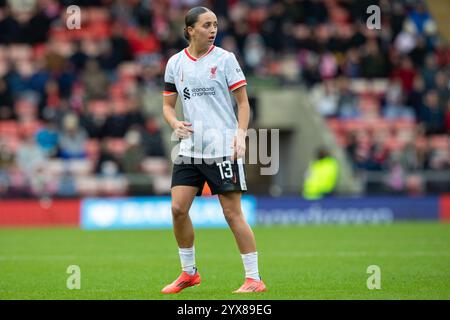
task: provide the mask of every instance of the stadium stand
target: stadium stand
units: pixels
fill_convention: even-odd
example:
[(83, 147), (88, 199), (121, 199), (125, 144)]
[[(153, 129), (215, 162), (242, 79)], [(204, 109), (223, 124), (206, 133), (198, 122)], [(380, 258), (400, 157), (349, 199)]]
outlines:
[[(196, 4), (211, 7), (220, 19), (216, 45), (234, 52), (254, 86), (287, 87), (309, 92), (312, 105), (323, 116), (334, 135), (338, 147), (345, 151), (357, 177), (364, 180), (366, 192), (420, 192), (448, 191), (448, 179), (441, 180), (450, 170), (450, 49), (447, 41), (442, 37), (424, 1), (285, 0), (281, 1), (257, 0), (240, 1), (236, 0), (201, 1), (192, 0), (128, 1), (103, 1), (35, 0), (20, 2), (1, 0), (0, 5), (0, 197), (60, 196), (64, 197), (137, 194), (166, 194), (170, 187), (170, 133), (161, 119), (161, 92), (164, 66), (169, 57), (186, 46), (182, 36), (183, 13)], [(381, 30), (369, 30), (366, 26), (368, 4), (378, 4), (382, 10)], [(69, 16), (66, 7), (79, 4), (82, 14), (81, 29), (67, 30), (66, 21)], [(258, 112), (255, 101), (252, 105), (254, 120)], [(267, 192), (267, 187), (258, 189)]]

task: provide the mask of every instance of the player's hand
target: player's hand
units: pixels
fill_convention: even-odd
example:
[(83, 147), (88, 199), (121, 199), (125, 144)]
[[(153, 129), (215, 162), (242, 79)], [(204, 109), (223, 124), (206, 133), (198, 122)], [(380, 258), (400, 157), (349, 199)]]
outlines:
[(188, 138), (194, 131), (190, 128), (192, 125), (191, 123), (184, 121), (177, 121), (174, 125), (173, 127), (175, 134), (178, 137), (176, 138), (183, 139)]
[(238, 134), (234, 137), (232, 146), (233, 152), (231, 159), (233, 161), (236, 159), (241, 158), (245, 156), (246, 146), (245, 137), (246, 139), (246, 132), (242, 130), (238, 130)]

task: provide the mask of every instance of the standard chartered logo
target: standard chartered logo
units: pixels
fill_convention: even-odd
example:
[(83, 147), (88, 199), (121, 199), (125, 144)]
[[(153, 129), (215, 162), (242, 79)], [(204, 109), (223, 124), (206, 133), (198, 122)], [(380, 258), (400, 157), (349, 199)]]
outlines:
[(192, 97), (200, 96), (204, 96), (215, 95), (215, 88), (213, 87), (206, 87), (208, 88), (203, 87), (201, 88), (194, 88), (191, 90), (192, 94)]
[(183, 91), (184, 100), (190, 99), (191, 95), (190, 97), (190, 92), (188, 88), (186, 86)]
[(215, 95), (215, 88), (213, 87), (208, 87), (194, 88), (191, 90), (187, 87), (186, 86), (183, 90), (183, 92), (184, 100), (188, 100), (192, 98), (190, 97), (207, 96), (211, 96)]

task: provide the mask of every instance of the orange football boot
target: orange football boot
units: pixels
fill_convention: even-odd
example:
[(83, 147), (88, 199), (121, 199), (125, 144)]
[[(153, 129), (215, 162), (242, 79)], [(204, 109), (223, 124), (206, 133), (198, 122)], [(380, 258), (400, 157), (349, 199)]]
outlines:
[(246, 278), (246, 279), (243, 285), (237, 290), (232, 293), (245, 293), (260, 292), (264, 292), (266, 291), (266, 287), (263, 281), (261, 280), (257, 280), (250, 278)]
[(178, 293), (182, 290), (188, 287), (199, 285), (201, 280), (200, 274), (199, 274), (197, 270), (194, 275), (190, 275), (187, 273), (183, 271), (181, 274), (175, 281), (168, 285), (164, 287), (161, 291), (161, 293), (166, 294), (173, 294)]

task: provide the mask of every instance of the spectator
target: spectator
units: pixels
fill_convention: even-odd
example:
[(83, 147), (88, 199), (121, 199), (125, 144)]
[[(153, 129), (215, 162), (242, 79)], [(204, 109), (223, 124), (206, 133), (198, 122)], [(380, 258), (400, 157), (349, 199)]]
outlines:
[(305, 66), (302, 72), (302, 77), (306, 84), (309, 89), (321, 81), (317, 66), (318, 66), (318, 56), (313, 53), (307, 53), (306, 56)]
[(424, 65), (426, 55), (428, 52), (427, 44), (426, 42), (426, 38), (422, 36), (420, 36), (417, 41), (417, 46), (411, 51), (410, 56), (413, 62), (414, 66), (420, 66)]
[(38, 106), (39, 102), (39, 98), (38, 94), (32, 91), (23, 91), (18, 97), (15, 102), (14, 107), (14, 112), (16, 116), (19, 121), (34, 120), (38, 118), (39, 113)]
[(368, 158), (365, 165), (367, 170), (374, 171), (380, 171), (386, 168), (389, 157), (389, 151), (386, 146), (386, 132), (376, 132), (375, 140), (371, 146), (370, 146)]
[(0, 121), (3, 120), (13, 119), (15, 115), (14, 116), (13, 101), (12, 96), (7, 83), (4, 78), (0, 78)]
[[(121, 38), (114, 38), (116, 39), (104, 40), (101, 44), (102, 50), (99, 57), (99, 64), (102, 69), (112, 73), (117, 68), (119, 64), (130, 57), (129, 47), (128, 43), (125, 39)], [(122, 44), (123, 48), (117, 47)]]
[(338, 66), (337, 61), (335, 57), (331, 52), (327, 52), (322, 55), (319, 64), (319, 73), (321, 77), (323, 80), (332, 79), (336, 76), (338, 70)]
[(425, 84), (421, 75), (419, 74), (414, 78), (413, 88), (408, 97), (407, 104), (413, 108), (415, 116), (415, 119), (419, 119), (419, 110), (423, 103), (423, 99), (425, 91)]
[(245, 42), (244, 49), (244, 54), (245, 64), (247, 67), (249, 72), (251, 73), (261, 65), (262, 61), (265, 56), (265, 49), (264, 45), (263, 40), (257, 33), (253, 33), (248, 35)]
[(37, 144), (45, 153), (48, 157), (52, 157), (57, 155), (58, 149), (58, 134), (55, 123), (49, 119), (45, 119), (43, 123), (45, 125), (37, 131), (36, 136), (36, 140)]
[(355, 49), (351, 49), (346, 52), (346, 57), (341, 68), (344, 75), (350, 78), (357, 78), (361, 76), (361, 68), (360, 57), (357, 50)]
[(338, 90), (339, 90), (337, 103), (338, 113), (340, 118), (355, 118), (360, 116), (358, 108), (358, 99), (354, 93), (350, 90), (348, 78), (344, 77), (340, 77), (338, 80)]
[(112, 112), (108, 116), (105, 123), (104, 130), (104, 135), (107, 137), (124, 137), (126, 133), (130, 128), (133, 123), (132, 116), (128, 112), (128, 107), (126, 101), (121, 100), (117, 100), (112, 102)]
[(30, 187), (29, 191), (36, 195), (41, 195), (46, 193), (50, 177), (45, 174), (45, 170), (47, 162), (47, 158), (44, 152), (35, 142), (34, 136), (30, 134), (25, 136), (16, 154), (16, 165), (24, 176)]
[(449, 79), (445, 71), (440, 71), (436, 73), (435, 85), (439, 98), (439, 104), (441, 108), (445, 111), (446, 105), (449, 98), (450, 100), (450, 91), (449, 86), (450, 84)]
[(399, 160), (400, 154), (396, 151), (391, 157), (389, 164), (386, 180), (386, 184), (390, 192), (393, 192), (398, 194), (404, 192), (405, 182), (405, 171)]
[(103, 140), (101, 144), (101, 150), (100, 155), (97, 160), (95, 167), (95, 173), (103, 177), (114, 177), (119, 175), (123, 173), (123, 170), (118, 159), (110, 152), (108, 148), (108, 144), (107, 140)]
[(103, 71), (101, 70), (97, 61), (92, 59), (91, 59), (86, 62), (85, 68), (81, 75), (82, 83), (84, 84), (86, 93), (88, 99), (98, 99), (105, 98), (108, 91), (108, 87), (109, 83), (107, 78)]
[(60, 134), (59, 142), (60, 156), (64, 159), (77, 159), (86, 157), (86, 152), (85, 147), (87, 139), (87, 135), (83, 128), (79, 128), (79, 121), (78, 117), (74, 114), (67, 114), (64, 118), (62, 131)]
[(423, 124), (425, 128), (426, 134), (437, 134), (444, 133), (444, 114), (442, 109), (439, 105), (439, 95), (435, 90), (431, 90), (426, 94), (424, 103), (420, 109), (419, 114), (419, 121)]
[(424, 169), (421, 166), (418, 155), (418, 151), (414, 143), (414, 141), (410, 140), (405, 145), (399, 152), (399, 154), (396, 153), (399, 159), (399, 162), (404, 171), (408, 172), (412, 172), (414, 171)]
[(75, 179), (71, 173), (67, 170), (65, 170), (61, 176), (59, 180), (57, 189), (56, 194), (61, 197), (67, 198), (68, 197), (74, 197), (77, 195), (77, 191), (75, 183)]
[(151, 54), (157, 52), (160, 48), (160, 44), (158, 40), (152, 32), (151, 33), (147, 27), (140, 26), (134, 30), (130, 30), (127, 35), (127, 39), (130, 45), (132, 53), (134, 57), (138, 57)]
[(445, 115), (445, 123), (446, 133), (449, 134), (450, 134), (450, 100), (449, 98), (446, 105), (447, 107)]
[(163, 143), (162, 135), (160, 126), (156, 119), (152, 116), (148, 116), (144, 130), (140, 133), (142, 133), (142, 142), (144, 146), (146, 155), (149, 156), (161, 157), (165, 156), (165, 149)]
[(411, 23), (413, 28), (414, 32), (420, 35), (429, 35), (427, 36), (433, 35), (436, 31), (436, 25), (428, 11), (427, 11), (423, 0), (415, 2), (415, 6), (408, 16), (408, 23)]
[(109, 101), (102, 99), (93, 99), (88, 102), (88, 106), (86, 112), (82, 114), (80, 121), (81, 126), (86, 130), (90, 138), (95, 138), (100, 139), (105, 137), (105, 125), (109, 112)]
[(438, 71), (438, 67), (436, 57), (434, 53), (430, 53), (426, 56), (425, 61), (425, 65), (422, 69), (421, 71), (421, 75), (425, 83), (425, 87), (427, 91), (428, 90), (434, 87), (436, 75)]
[(88, 59), (88, 55), (83, 51), (80, 41), (76, 41), (75, 43), (74, 41), (74, 51), (72, 55), (70, 56), (69, 60), (75, 71), (78, 73), (84, 70), (86, 63)]
[(140, 131), (135, 129), (130, 129), (125, 136), (125, 140), (127, 144), (127, 148), (124, 154), (121, 159), (121, 166), (123, 169), (124, 173), (129, 174), (136, 174), (142, 172), (142, 162), (145, 158), (145, 151), (141, 143), (141, 136)]
[(320, 85), (316, 86), (313, 92), (313, 99), (315, 99), (315, 105), (317, 110), (322, 116), (327, 117), (333, 117), (337, 115), (338, 107), (338, 96), (334, 87), (333, 80), (329, 80)]
[(49, 18), (37, 9), (36, 0), (27, 2), (28, 5), (24, 6), (19, 2), (13, 1), (9, 1), (10, 9), (10, 14), (2, 21), (0, 35), (0, 44), (24, 43), (31, 44), (36, 44), (45, 42), (47, 40), (50, 23)]
[(449, 149), (448, 147), (446, 148), (440, 148), (432, 149), (431, 154), (430, 152), (429, 165), (430, 169), (435, 170), (444, 170), (450, 168), (450, 156)]
[(365, 45), (364, 50), (364, 54), (362, 58), (361, 65), (361, 70), (362, 76), (369, 78), (378, 78), (386, 76), (387, 72), (387, 65), (386, 60), (379, 47), (375, 40), (369, 40), (369, 42)]
[(400, 80), (402, 87), (403, 91), (408, 94), (412, 91), (413, 87), (413, 82), (416, 75), (416, 72), (413, 65), (412, 60), (406, 56), (400, 59), (400, 66), (394, 69), (391, 74), (390, 78), (395, 80), (396, 79)]
[(8, 196), (9, 191), (11, 183), (9, 173), (12, 168), (14, 164), (14, 153), (0, 137), (0, 199), (3, 196)]
[(435, 47), (436, 56), (437, 60), (437, 64), (441, 67), (445, 67), (449, 65), (450, 65), (450, 50), (448, 42), (443, 38), (441, 37), (437, 39)]
[(412, 24), (406, 24), (402, 31), (397, 35), (394, 42), (394, 46), (396, 50), (400, 53), (404, 55), (410, 54), (416, 47), (417, 43), (417, 38)]
[(415, 115), (413, 110), (411, 107), (407, 106), (403, 103), (405, 100), (405, 98), (401, 91), (400, 94), (389, 101), (384, 110), (383, 115), (386, 119), (391, 120), (409, 120), (413, 121), (415, 119)]

